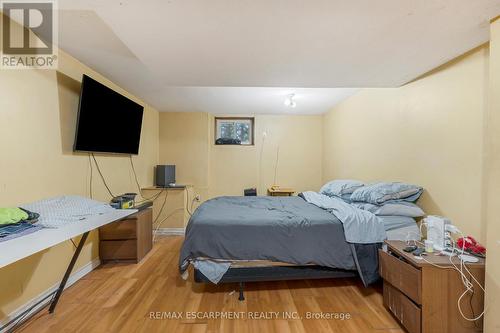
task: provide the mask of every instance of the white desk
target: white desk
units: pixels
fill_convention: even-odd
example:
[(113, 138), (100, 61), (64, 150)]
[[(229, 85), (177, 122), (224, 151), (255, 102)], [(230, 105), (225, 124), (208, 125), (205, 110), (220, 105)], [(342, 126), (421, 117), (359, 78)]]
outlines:
[[(49, 312), (53, 312), (62, 293), (73, 268), (90, 231), (98, 228), (104, 225), (117, 221), (137, 212), (139, 210), (133, 209), (125, 209), (123, 210), (115, 210), (108, 213), (87, 218), (81, 221), (69, 222), (68, 225), (57, 229), (45, 228), (30, 234), (6, 241), (0, 243), (0, 268), (4, 267), (15, 262), (68, 240), (72, 238), (83, 234), (70, 262), (58, 289), (34, 305), (40, 304), (50, 296), (55, 295), (51, 301)], [(19, 324), (27, 313), (31, 312), (32, 308), (30, 308), (0, 328), (1, 331), (15, 322), (14, 327)]]
[(49, 228), (45, 228), (30, 234), (17, 238), (2, 242), (0, 242), (0, 268), (32, 255), (75, 237), (110, 223), (121, 219), (137, 212), (135, 209), (128, 209), (126, 210), (118, 210), (105, 214), (92, 217), (76, 222), (69, 222), (67, 226), (55, 229)]

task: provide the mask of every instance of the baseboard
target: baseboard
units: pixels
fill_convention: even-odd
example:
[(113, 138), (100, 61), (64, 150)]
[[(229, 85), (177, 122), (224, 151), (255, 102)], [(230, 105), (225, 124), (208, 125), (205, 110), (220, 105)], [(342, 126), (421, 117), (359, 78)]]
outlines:
[(182, 237), (185, 233), (185, 228), (160, 228), (156, 231), (157, 235), (182, 235)]
[[(0, 321), (0, 327), (1, 327), (20, 314), (32, 306), (57, 289), (59, 285), (59, 282), (54, 285), (45, 291), (24, 304), (15, 310), (11, 313), (5, 318)], [(101, 263), (99, 258), (95, 258), (77, 271), (70, 275), (66, 284), (65, 289), (66, 289), (90, 272), (100, 265)], [(44, 302), (32, 310), (32, 314), (48, 304), (49, 299), (45, 302)]]

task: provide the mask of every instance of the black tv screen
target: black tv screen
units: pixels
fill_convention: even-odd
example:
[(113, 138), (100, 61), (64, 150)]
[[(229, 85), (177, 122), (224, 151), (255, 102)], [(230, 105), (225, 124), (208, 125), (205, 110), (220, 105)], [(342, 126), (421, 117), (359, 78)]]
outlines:
[(139, 149), (143, 112), (143, 107), (122, 95), (87, 76), (83, 75), (74, 148), (75, 151), (96, 152), (134, 154), (138, 154)]

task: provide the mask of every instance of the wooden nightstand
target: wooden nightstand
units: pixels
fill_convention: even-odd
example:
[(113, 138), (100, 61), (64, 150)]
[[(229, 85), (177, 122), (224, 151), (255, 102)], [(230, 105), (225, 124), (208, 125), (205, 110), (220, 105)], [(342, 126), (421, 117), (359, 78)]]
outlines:
[(99, 252), (101, 261), (125, 261), (140, 262), (152, 248), (152, 208), (146, 208), (124, 219), (104, 226), (99, 229)]
[(282, 187), (274, 189), (272, 188), (268, 188), (268, 195), (271, 196), (292, 196), (295, 192), (295, 190), (290, 188), (280, 188)]
[[(428, 262), (447, 268), (439, 268), (423, 260), (417, 260), (412, 254), (402, 251), (407, 243), (400, 241), (386, 241), (387, 251), (379, 250), (379, 270), (383, 280), (383, 296), (384, 304), (388, 309), (410, 333), (448, 332), (453, 333), (482, 331), (482, 318), (474, 323), (466, 320), (461, 316), (457, 305), (458, 299), (465, 290), (458, 272), (453, 269), (448, 257), (429, 254), (425, 257)], [(464, 296), (461, 303), (461, 307), (464, 315), (470, 318), (475, 317), (483, 311), (484, 301), (484, 294), (480, 287), (474, 282), (474, 294)], [(468, 263), (467, 268), (484, 287), (485, 259), (480, 259), (479, 263)], [(459, 258), (453, 257), (453, 262), (459, 266)]]

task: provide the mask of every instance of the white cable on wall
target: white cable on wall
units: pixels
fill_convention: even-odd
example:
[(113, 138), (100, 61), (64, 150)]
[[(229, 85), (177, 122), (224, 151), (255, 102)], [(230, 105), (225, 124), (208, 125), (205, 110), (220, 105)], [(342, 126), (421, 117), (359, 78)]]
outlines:
[[(443, 266), (433, 263), (425, 258), (425, 256), (420, 256), (423, 260), (431, 265), (441, 269), (451, 269), (457, 271), (460, 275), (461, 280), (464, 286), (465, 290), (459, 297), (457, 301), (457, 306), (460, 313), (463, 318), (468, 321), (474, 322), (480, 319), (485, 313), (487, 307), (486, 294), (485, 289), (468, 269), (463, 259), (459, 256), (458, 258), (460, 261), (460, 268), (458, 268), (452, 259), (452, 256), (449, 256), (449, 260), (452, 266)], [(462, 310), (461, 303), (463, 298), (469, 293), (474, 293), (474, 286), (470, 279), (464, 274), (464, 268), (471, 278), (480, 288), (483, 292), (484, 296), (484, 304), (483, 311), (477, 316), (473, 318), (467, 317)], [(465, 243), (463, 244), (461, 249), (457, 249), (455, 246), (455, 242), (452, 242), (452, 253), (456, 253), (454, 252), (460, 250), (460, 254), (463, 255), (465, 250)], [(458, 234), (459, 232), (463, 239), (464, 237), (463, 233), (457, 228)]]
[[(153, 235), (153, 242), (154, 242), (158, 231), (163, 223), (165, 221), (172, 216), (178, 211), (180, 210), (184, 210), (184, 207), (179, 207), (173, 210), (173, 211), (160, 221), (159, 221), (155, 227), (155, 229)], [(154, 223), (153, 224), (154, 226)]]
[(265, 130), (262, 134), (262, 139), (259, 156), (259, 175), (258, 188), (259, 186), (260, 190), (265, 191), (265, 190), (262, 183), (263, 183), (262, 178), (262, 166), (263, 152), (266, 140), (268, 134)]
[(274, 178), (273, 185), (277, 185), (277, 173), (279, 158), (279, 154), (280, 148), (278, 144), (276, 155), (276, 158), (274, 172)]

